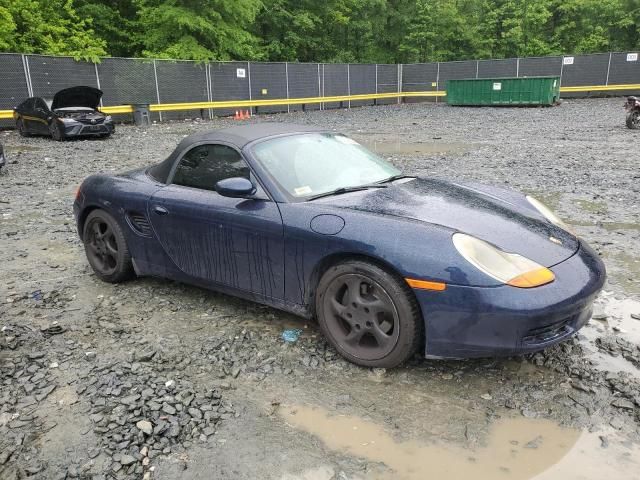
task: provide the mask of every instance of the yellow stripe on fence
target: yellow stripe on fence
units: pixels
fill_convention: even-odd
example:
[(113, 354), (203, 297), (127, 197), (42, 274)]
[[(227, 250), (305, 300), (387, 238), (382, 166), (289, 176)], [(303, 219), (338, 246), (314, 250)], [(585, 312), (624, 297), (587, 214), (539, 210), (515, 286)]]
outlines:
[[(313, 97), (282, 99), (240, 100), (161, 104), (150, 104), (149, 109), (156, 112), (207, 109), (239, 108), (248, 107), (311, 104), (390, 99), (426, 97), (446, 97), (446, 91), (415, 91), (413, 92), (387, 93), (318, 97)], [(640, 90), (640, 84), (620, 84), (618, 85), (599, 85), (591, 86), (561, 87), (561, 92), (571, 93), (576, 92), (619, 91), (628, 90)], [(133, 112), (133, 105), (120, 105), (116, 106), (105, 106), (100, 109), (104, 114), (125, 114)], [(13, 110), (0, 110), (0, 119), (13, 119)]]
[(561, 87), (561, 92), (580, 92), (603, 91), (626, 90), (640, 90), (640, 84), (614, 84), (612, 85), (576, 86), (576, 87), (569, 86)]

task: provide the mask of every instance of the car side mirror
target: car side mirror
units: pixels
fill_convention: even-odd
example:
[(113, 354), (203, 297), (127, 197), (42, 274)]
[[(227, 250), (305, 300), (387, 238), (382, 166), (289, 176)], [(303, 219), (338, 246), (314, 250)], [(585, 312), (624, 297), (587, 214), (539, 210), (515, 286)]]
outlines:
[(245, 198), (254, 194), (257, 190), (255, 185), (248, 179), (241, 177), (233, 177), (218, 181), (215, 186), (215, 191), (221, 195), (226, 197), (237, 198)]

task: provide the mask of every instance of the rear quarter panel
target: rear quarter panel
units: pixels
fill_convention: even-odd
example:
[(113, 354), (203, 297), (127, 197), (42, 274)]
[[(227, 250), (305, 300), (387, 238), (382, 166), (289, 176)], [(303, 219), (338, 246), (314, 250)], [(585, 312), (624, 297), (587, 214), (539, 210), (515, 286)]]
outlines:
[(147, 200), (163, 185), (151, 179), (142, 169), (120, 175), (94, 175), (89, 177), (82, 183), (78, 197), (74, 206), (79, 234), (82, 238), (84, 222), (91, 211), (101, 209), (113, 216), (118, 223), (124, 234), (131, 254), (134, 259), (137, 271), (141, 274), (157, 274), (152, 267), (158, 265), (165, 265), (170, 269), (171, 262), (164, 254), (157, 242), (154, 235), (141, 235), (132, 228), (128, 220), (128, 215), (135, 213), (143, 215), (148, 219)]

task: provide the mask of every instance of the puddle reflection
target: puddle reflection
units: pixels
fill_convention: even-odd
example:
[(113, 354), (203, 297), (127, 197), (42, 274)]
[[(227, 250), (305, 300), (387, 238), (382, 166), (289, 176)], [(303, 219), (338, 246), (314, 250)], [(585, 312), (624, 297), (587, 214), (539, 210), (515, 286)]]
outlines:
[(286, 422), (294, 427), (319, 437), (328, 448), (339, 453), (365, 459), (375, 464), (384, 464), (387, 468), (374, 473), (368, 472), (367, 478), (409, 480), (430, 478), (453, 480), (492, 480), (497, 478), (506, 480), (547, 479), (561, 478), (566, 479), (598, 478), (604, 475), (631, 480), (640, 478), (638, 461), (640, 449), (622, 451), (611, 445), (606, 450), (600, 447), (600, 438), (596, 435), (561, 427), (548, 420), (518, 418), (498, 420), (491, 428), (485, 444), (473, 450), (458, 445), (441, 443), (427, 444), (414, 440), (398, 441), (379, 425), (354, 416), (332, 415), (326, 410), (318, 407), (298, 406), (286, 406), (280, 411), (281, 415)]

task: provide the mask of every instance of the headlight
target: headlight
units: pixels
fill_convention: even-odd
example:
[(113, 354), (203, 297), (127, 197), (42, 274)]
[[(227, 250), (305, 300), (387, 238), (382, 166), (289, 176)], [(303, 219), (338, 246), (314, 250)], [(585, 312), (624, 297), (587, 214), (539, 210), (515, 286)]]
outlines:
[(505, 252), (486, 242), (466, 234), (456, 233), (452, 238), (455, 247), (464, 258), (481, 271), (502, 283), (521, 288), (530, 288), (540, 286), (552, 282), (555, 278), (552, 271), (527, 258), (517, 254)]
[(68, 118), (64, 117), (63, 118), (59, 118), (59, 119), (62, 123), (67, 124), (76, 123), (76, 120), (72, 118)]
[(527, 201), (541, 214), (550, 222), (560, 228), (574, 235), (575, 236), (576, 234), (571, 227), (562, 220), (552, 211), (542, 203), (533, 197), (529, 196), (526, 196)]

